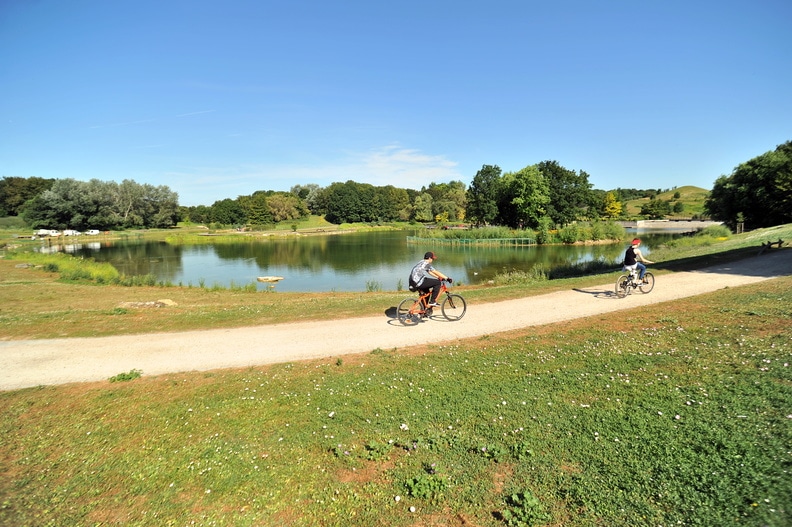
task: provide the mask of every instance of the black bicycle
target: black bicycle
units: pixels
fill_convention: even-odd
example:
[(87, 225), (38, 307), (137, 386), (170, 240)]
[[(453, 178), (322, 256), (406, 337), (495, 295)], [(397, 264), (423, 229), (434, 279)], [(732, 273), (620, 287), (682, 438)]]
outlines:
[(633, 269), (627, 274), (620, 275), (616, 282), (615, 289), (617, 297), (622, 298), (632, 293), (637, 288), (643, 293), (648, 293), (653, 290), (655, 283), (655, 276), (650, 272), (646, 272), (642, 281), (638, 276), (638, 269)]

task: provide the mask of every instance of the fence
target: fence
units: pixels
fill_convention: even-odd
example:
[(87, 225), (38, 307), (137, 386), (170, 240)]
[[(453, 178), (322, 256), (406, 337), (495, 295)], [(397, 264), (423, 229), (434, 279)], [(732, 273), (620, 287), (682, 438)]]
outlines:
[(409, 236), (406, 239), (408, 244), (431, 244), (447, 246), (481, 246), (512, 247), (519, 247), (537, 245), (536, 240), (532, 238), (504, 238), (482, 239), (464, 239), (442, 238), (424, 238)]

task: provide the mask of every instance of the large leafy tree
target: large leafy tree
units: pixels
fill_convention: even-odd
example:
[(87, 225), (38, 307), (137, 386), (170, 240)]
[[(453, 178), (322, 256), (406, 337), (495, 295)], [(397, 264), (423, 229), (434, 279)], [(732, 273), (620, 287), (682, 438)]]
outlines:
[(38, 177), (22, 178), (24, 177), (3, 177), (0, 181), (0, 216), (16, 216), (20, 214), (25, 203), (43, 192), (51, 188), (55, 181), (54, 179), (46, 179)]
[(309, 184), (305, 185), (294, 185), (290, 190), (291, 193), (297, 195), (302, 201), (303, 199), (310, 212), (315, 212), (319, 210), (317, 199), (318, 200), (322, 190), (320, 186), (316, 184)]
[(560, 225), (565, 225), (586, 217), (589, 209), (593, 202), (594, 196), (591, 185), (588, 180), (588, 174), (581, 170), (578, 174), (562, 166), (556, 161), (543, 161), (536, 166), (546, 180), (550, 199), (546, 206), (546, 212), (553, 222)]
[(387, 185), (387, 186), (375, 188), (374, 206), (377, 211), (379, 219), (384, 221), (409, 220), (411, 211), (410, 201), (406, 190)]
[(474, 177), (467, 191), (467, 218), (471, 221), (477, 224), (488, 224), (494, 222), (498, 215), (498, 201), (501, 178), (501, 169), (496, 165), (483, 165)]
[[(350, 180), (344, 183), (333, 183), (325, 189), (323, 199), (327, 221), (338, 224), (348, 222), (363, 222), (372, 220), (372, 213), (373, 185), (360, 184)], [(371, 187), (371, 196), (366, 192)]]
[(717, 179), (711, 192), (705, 203), (705, 208), (713, 219), (721, 221), (734, 228), (740, 215), (748, 228), (768, 227), (792, 222), (792, 141), (788, 141), (774, 149), (737, 166), (730, 176), (722, 176)]
[(249, 196), (239, 196), (237, 200), (244, 212), (248, 224), (259, 226), (274, 223), (273, 216), (269, 207), (266, 193), (258, 191)]
[(430, 193), (425, 192), (416, 196), (414, 203), (414, 219), (423, 222), (429, 222), (434, 220), (433, 209), (433, 199)]
[(448, 183), (433, 183), (421, 190), (432, 197), (432, 206), (433, 216), (441, 216), (447, 220), (456, 220), (463, 219), (466, 214), (467, 201), (466, 194), (466, 187), (464, 183), (460, 181), (452, 181)]
[(671, 206), (669, 201), (658, 199), (650, 199), (647, 203), (642, 205), (640, 212), (641, 214), (650, 218), (651, 219), (662, 219), (667, 215), (671, 213)]
[(308, 215), (308, 211), (305, 206), (304, 201), (294, 194), (282, 192), (277, 192), (267, 198), (267, 204), (269, 212), (273, 220), (277, 222), (297, 219), (302, 217)]
[(546, 206), (550, 202), (549, 187), (547, 181), (536, 165), (532, 165), (513, 173), (506, 173), (503, 177), (502, 191), (499, 201), (499, 216), (504, 224), (518, 228), (537, 228), (542, 217), (546, 215)]
[(228, 198), (214, 202), (211, 207), (211, 221), (217, 223), (224, 225), (236, 225), (245, 224), (247, 220), (244, 209), (237, 200), (233, 200)]

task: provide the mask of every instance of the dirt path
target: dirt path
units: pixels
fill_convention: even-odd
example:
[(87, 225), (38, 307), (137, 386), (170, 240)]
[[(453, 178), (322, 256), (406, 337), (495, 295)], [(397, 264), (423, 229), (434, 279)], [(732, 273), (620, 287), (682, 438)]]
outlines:
[(636, 293), (623, 299), (615, 297), (612, 281), (592, 288), (563, 291), (535, 297), (484, 304), (469, 304), (466, 316), (460, 321), (452, 323), (436, 318), (413, 327), (404, 327), (394, 319), (383, 315), (360, 318), (187, 332), (105, 337), (0, 342), (0, 391), (42, 385), (102, 380), (136, 368), (146, 375), (252, 366), (365, 352), (379, 348), (390, 349), (477, 336), (623, 310), (705, 293), (724, 288), (749, 284), (792, 273), (792, 249), (782, 249), (760, 256), (725, 265), (688, 272), (682, 272), (661, 276), (651, 294)]

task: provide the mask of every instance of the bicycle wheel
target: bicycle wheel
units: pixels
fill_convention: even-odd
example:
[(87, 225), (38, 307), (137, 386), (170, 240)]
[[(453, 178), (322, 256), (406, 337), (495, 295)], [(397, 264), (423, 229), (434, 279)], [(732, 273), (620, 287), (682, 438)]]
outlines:
[(456, 321), (461, 319), (466, 312), (466, 301), (461, 295), (455, 294), (448, 294), (441, 304), (441, 312), (446, 319), (450, 321)]
[(651, 272), (646, 272), (644, 278), (648, 282), (639, 285), (639, 289), (644, 293), (648, 293), (652, 291), (654, 287), (655, 283), (655, 278)]
[(618, 298), (624, 298), (630, 291), (630, 279), (629, 275), (622, 275), (618, 277), (615, 286), (615, 293)]
[(414, 298), (407, 298), (400, 303), (397, 309), (397, 319), (404, 325), (416, 325), (420, 320), (420, 314), (415, 312), (415, 309), (418, 303), (418, 299)]

